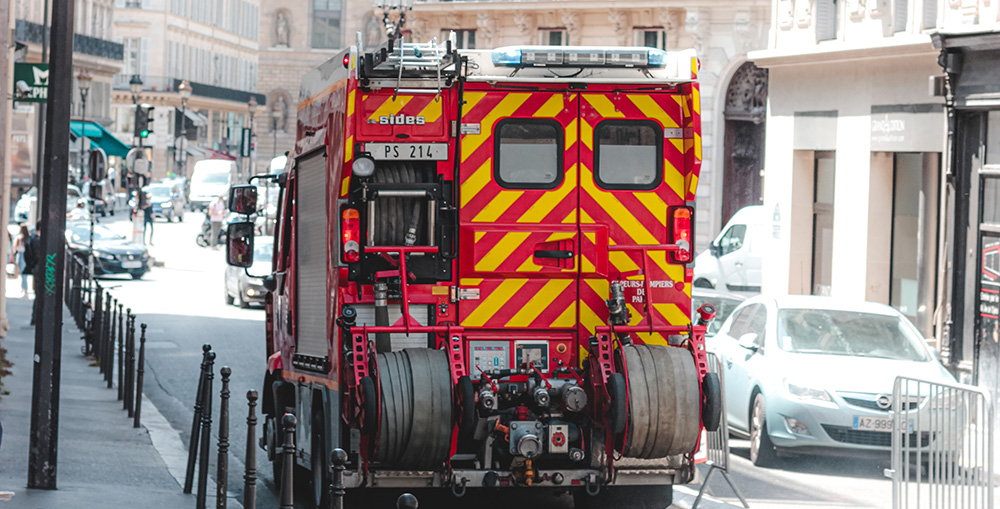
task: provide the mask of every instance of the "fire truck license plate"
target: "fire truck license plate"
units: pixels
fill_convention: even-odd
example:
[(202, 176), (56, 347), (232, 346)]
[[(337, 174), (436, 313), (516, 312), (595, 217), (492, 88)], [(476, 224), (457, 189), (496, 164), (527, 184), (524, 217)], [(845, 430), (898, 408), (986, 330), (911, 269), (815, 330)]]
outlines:
[(368, 143), (365, 148), (375, 160), (431, 160), (438, 161), (447, 160), (448, 156), (448, 145), (444, 143), (400, 144), (376, 143)]

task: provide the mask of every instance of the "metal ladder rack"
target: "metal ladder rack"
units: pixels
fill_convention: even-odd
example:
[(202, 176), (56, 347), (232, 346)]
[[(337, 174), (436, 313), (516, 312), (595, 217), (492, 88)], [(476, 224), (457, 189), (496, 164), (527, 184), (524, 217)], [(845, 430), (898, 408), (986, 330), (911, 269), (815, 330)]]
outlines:
[[(392, 86), (397, 92), (422, 93), (438, 93), (459, 75), (459, 59), (453, 35), (443, 45), (435, 38), (426, 43), (408, 43), (392, 38), (383, 46), (371, 52), (364, 53), (359, 77), (363, 80), (393, 80)], [(422, 87), (402, 88), (403, 82), (412, 83), (412, 80), (428, 81), (433, 80), (433, 87)]]

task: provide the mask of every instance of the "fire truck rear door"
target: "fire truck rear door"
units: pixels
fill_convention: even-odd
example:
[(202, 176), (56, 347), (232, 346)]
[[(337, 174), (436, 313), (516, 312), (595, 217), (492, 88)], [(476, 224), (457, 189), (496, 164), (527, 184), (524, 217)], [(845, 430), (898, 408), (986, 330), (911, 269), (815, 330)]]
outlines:
[[(642, 253), (608, 252), (608, 245), (635, 246), (669, 244), (668, 208), (685, 204), (683, 143), (681, 127), (683, 123), (682, 96), (663, 92), (639, 92), (582, 92), (580, 102), (580, 214), (582, 264), (580, 291), (580, 334), (584, 337), (592, 335), (596, 326), (606, 324), (608, 315), (605, 300), (609, 295), (609, 280), (623, 280), (633, 325), (641, 320), (645, 297), (641, 275), (626, 276), (642, 267)], [(684, 287), (685, 266), (669, 263), (665, 251), (650, 251), (648, 264), (652, 306), (650, 312), (656, 315), (657, 322), (685, 326), (690, 320), (690, 289)], [(667, 339), (659, 335), (640, 334), (640, 340), (664, 345)]]
[(461, 325), (466, 327), (504, 329), (575, 329), (577, 322), (577, 282), (580, 260), (577, 216), (578, 202), (578, 93), (523, 91), (478, 90), (474, 88), (464, 93), (460, 160), (461, 230), (459, 310)]

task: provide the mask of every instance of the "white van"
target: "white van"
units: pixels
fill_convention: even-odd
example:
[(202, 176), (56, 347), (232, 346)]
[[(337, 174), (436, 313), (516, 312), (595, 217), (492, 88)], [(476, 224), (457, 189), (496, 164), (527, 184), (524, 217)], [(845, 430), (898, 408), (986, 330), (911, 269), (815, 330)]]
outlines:
[(189, 200), (193, 210), (206, 210), (209, 204), (219, 196), (227, 196), (230, 185), (230, 180), (235, 171), (235, 161), (220, 159), (207, 159), (196, 162), (194, 168), (191, 179)]
[(760, 292), (762, 279), (762, 257), (767, 241), (769, 218), (762, 205), (744, 207), (736, 212), (707, 250), (699, 254), (695, 260), (693, 287), (708, 288), (742, 294), (755, 294)]

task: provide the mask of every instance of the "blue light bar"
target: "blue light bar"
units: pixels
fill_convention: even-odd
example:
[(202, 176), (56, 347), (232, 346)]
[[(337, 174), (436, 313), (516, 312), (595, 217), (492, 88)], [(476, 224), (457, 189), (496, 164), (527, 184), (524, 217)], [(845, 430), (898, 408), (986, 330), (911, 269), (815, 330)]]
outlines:
[(647, 62), (650, 67), (662, 67), (666, 65), (666, 61), (668, 53), (663, 50), (652, 48), (648, 50), (648, 57)]
[(515, 47), (502, 47), (495, 49), (492, 53), (492, 60), (494, 65), (513, 66), (520, 66), (522, 61), (522, 49)]

